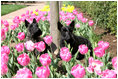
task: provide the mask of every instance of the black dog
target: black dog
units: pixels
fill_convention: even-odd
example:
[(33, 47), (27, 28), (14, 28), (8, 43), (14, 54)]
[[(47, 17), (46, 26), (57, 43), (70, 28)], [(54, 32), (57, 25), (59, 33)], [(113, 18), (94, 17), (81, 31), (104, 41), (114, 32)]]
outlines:
[[(82, 44), (83, 44), (87, 45), (88, 49), (90, 49), (91, 52), (90, 53), (91, 57), (92, 55), (92, 49), (93, 51), (91, 44), (89, 40), (83, 37), (79, 36), (77, 36), (72, 33), (74, 28), (74, 21), (72, 21), (72, 23), (68, 26), (63, 27), (63, 26), (59, 21), (58, 24), (58, 29), (61, 33), (60, 45), (60, 49), (61, 48), (65, 46), (65, 41), (66, 41), (68, 45), (69, 43), (72, 49), (73, 47), (72, 54), (72, 55), (76, 55), (75, 54), (78, 50), (78, 46)], [(80, 60), (84, 58), (84, 55), (83, 55), (79, 53), (77, 57), (78, 60)]]
[(42, 35), (42, 32), (38, 26), (38, 23), (37, 23), (35, 18), (34, 18), (32, 23), (30, 24), (26, 19), (25, 21), (25, 25), (27, 29), (26, 41), (27, 40), (32, 40), (33, 42), (37, 42), (41, 41), (40, 35)]
[[(38, 24), (35, 18), (34, 18), (32, 23), (30, 24), (26, 19), (25, 21), (25, 25), (27, 29), (26, 41), (31, 40), (35, 43), (38, 42), (43, 41), (45, 43), (46, 47), (47, 48), (43, 51), (45, 52), (41, 52), (40, 55), (44, 53), (48, 53), (47, 52), (48, 49), (51, 53), (51, 50), (52, 50), (53, 53), (56, 49), (56, 45), (52, 42), (51, 47), (53, 48), (51, 49), (50, 46), (47, 45), (43, 39), (44, 38), (39, 37), (42, 35), (42, 31), (41, 30), (38, 26)], [(36, 49), (35, 51), (36, 57), (39, 53)]]
[[(42, 41), (45, 43), (46, 47), (45, 51), (40, 53), (40, 55), (44, 53), (47, 53), (47, 51), (50, 47), (47, 45), (43, 39), (44, 38), (39, 37), (42, 35), (42, 32), (38, 26), (38, 24), (35, 18), (34, 18), (32, 23), (30, 24), (26, 19), (25, 21), (25, 25), (27, 29), (26, 41), (30, 40), (34, 42), (34, 43)], [(36, 56), (36, 58), (39, 53), (37, 50), (34, 50)]]

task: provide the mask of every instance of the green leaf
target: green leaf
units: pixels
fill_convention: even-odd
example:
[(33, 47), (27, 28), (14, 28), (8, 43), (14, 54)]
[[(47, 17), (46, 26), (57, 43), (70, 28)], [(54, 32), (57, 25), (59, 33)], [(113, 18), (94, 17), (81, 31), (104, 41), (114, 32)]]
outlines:
[(74, 57), (74, 59), (76, 59), (79, 52), (80, 51), (77, 51)]
[(52, 55), (48, 49), (48, 53), (51, 58), (52, 59), (53, 59)]
[(11, 78), (12, 77), (10, 72), (8, 71), (6, 75), (7, 75), (7, 78)]

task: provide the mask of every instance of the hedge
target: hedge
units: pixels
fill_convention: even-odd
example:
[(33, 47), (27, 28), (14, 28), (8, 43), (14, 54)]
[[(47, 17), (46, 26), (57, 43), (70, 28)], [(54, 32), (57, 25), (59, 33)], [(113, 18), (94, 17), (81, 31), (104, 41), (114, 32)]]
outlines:
[(117, 1), (67, 1), (69, 2), (65, 1), (62, 3), (66, 4), (64, 3), (68, 4), (73, 5), (76, 7), (81, 8), (81, 9), (83, 12), (87, 12), (89, 16), (93, 18), (97, 23), (97, 25), (105, 29), (108, 29), (112, 32), (111, 33), (116, 35), (117, 33)]

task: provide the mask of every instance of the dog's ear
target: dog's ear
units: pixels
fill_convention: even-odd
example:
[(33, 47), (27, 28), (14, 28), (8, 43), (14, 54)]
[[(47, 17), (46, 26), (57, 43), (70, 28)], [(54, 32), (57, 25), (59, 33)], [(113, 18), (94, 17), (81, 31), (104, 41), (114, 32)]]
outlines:
[(26, 29), (30, 23), (26, 20), (25, 19), (25, 23)]
[(58, 20), (58, 30), (61, 31), (61, 29), (63, 26)]
[(70, 31), (72, 32), (74, 28), (75, 23), (76, 22), (72, 21), (69, 27), (70, 27)]
[(36, 19), (34, 17), (33, 22), (33, 23), (37, 23)]

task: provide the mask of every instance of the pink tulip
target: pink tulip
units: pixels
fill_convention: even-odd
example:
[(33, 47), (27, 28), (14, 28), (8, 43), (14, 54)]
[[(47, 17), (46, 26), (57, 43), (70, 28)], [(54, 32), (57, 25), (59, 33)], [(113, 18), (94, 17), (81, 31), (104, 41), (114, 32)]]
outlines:
[(73, 10), (73, 14), (76, 15), (78, 14), (77, 10)]
[(89, 57), (88, 61), (91, 66), (93, 61), (94, 61), (93, 57)]
[(50, 16), (48, 14), (47, 19), (50, 23)]
[(72, 14), (70, 17), (71, 20), (74, 20), (75, 18), (74, 14), (73, 16)]
[(5, 27), (3, 28), (6, 33), (8, 31), (8, 27)]
[(100, 67), (103, 66), (103, 62), (102, 62), (98, 60), (94, 60), (92, 63), (92, 65), (93, 67), (100, 66)]
[(42, 12), (44, 16), (45, 15), (48, 13), (45, 11)]
[[(25, 18), (29, 19), (31, 17), (29, 16), (31, 15), (27, 14), (26, 13)], [(32, 18), (32, 13), (31, 16)]]
[(61, 17), (63, 21), (66, 21), (67, 20), (67, 16), (63, 16)]
[(46, 36), (45, 35), (44, 40), (48, 45), (51, 45), (52, 41), (52, 36)]
[(76, 24), (75, 27), (78, 28), (80, 27), (80, 24)]
[(15, 23), (14, 25), (17, 29), (19, 26), (19, 24)]
[(88, 66), (90, 67), (86, 67), (86, 69), (89, 73), (93, 73), (94, 71), (94, 67), (91, 65)]
[(38, 23), (41, 18), (40, 16), (39, 16), (38, 17), (37, 15), (36, 20)]
[(103, 62), (102, 62), (98, 60), (94, 60), (93, 57), (90, 57), (89, 60), (89, 65), (92, 65), (94, 67), (99, 66), (99, 67), (103, 66)]
[(81, 13), (77, 14), (78, 21), (79, 19), (80, 21), (83, 17), (83, 13)]
[(32, 13), (30, 19), (32, 16), (32, 19), (37, 17), (36, 14), (33, 13), (33, 15)]
[(24, 44), (25, 46), (28, 51), (33, 51), (35, 47), (35, 44), (30, 40), (25, 43)]
[(1, 19), (1, 25), (2, 25), (4, 21)]
[(15, 23), (19, 24), (21, 22), (19, 18), (19, 16), (15, 16), (14, 20), (13, 18), (13, 23)]
[(16, 26), (15, 25), (11, 25), (10, 28), (11, 30), (15, 30), (16, 28)]
[(31, 17), (30, 18), (26, 20), (30, 23), (32, 23), (32, 21), (33, 21)]
[(37, 67), (36, 70), (35, 74), (39, 77), (37, 78), (48, 78), (50, 74), (50, 70), (48, 66), (44, 67), (43, 66), (41, 67)]
[(46, 20), (46, 17), (42, 16), (44, 17), (41, 17), (41, 20), (44, 21)]
[(27, 17), (22, 17), (20, 20), (23, 22), (25, 22), (26, 18)]
[(37, 12), (38, 12), (38, 9), (34, 10)]
[(88, 52), (88, 47), (85, 45), (80, 45), (78, 50), (79, 50), (80, 53), (84, 55), (85, 54)]
[(1, 56), (1, 61), (6, 64), (8, 63), (9, 58), (7, 54), (6, 53), (2, 53)]
[(93, 20), (89, 20), (88, 24), (90, 25), (88, 26), (93, 26), (94, 24)]
[(94, 60), (93, 57), (90, 57), (89, 60), (89, 67), (86, 68), (89, 73), (93, 73), (94, 70), (97, 75), (101, 75), (102, 73), (101, 68), (99, 68), (103, 66), (103, 62), (102, 62), (98, 60)]
[(22, 14), (21, 17), (24, 17), (25, 15), (26, 14)]
[(20, 55), (19, 56), (17, 59), (18, 63), (23, 66), (27, 66), (30, 62), (30, 60), (29, 56), (25, 53), (24, 53)]
[(67, 26), (69, 26), (71, 22), (72, 21), (68, 20), (65, 22)]
[(85, 23), (89, 20), (87, 18), (83, 18), (80, 20), (84, 23)]
[(1, 54), (7, 53), (5, 54), (9, 55), (10, 54), (10, 50), (8, 46), (2, 46), (1, 49)]
[(15, 46), (15, 47), (18, 52), (23, 52), (24, 50), (24, 44), (22, 43), (20, 43)]
[(44, 42), (42, 41), (35, 43), (35, 47), (39, 52), (43, 52), (44, 51), (46, 47)]
[(23, 32), (19, 32), (17, 38), (21, 40), (24, 40), (25, 38), (25, 33)]
[(49, 55), (48, 54), (47, 52), (46, 54), (42, 54), (39, 58), (39, 60), (43, 66), (49, 66), (51, 63), (51, 59)]
[(8, 68), (6, 64), (2, 62), (1, 65), (1, 74), (2, 76), (6, 74), (7, 74), (8, 70)]
[(65, 15), (64, 11), (60, 11), (59, 13), (62, 17), (63, 16)]
[(112, 70), (106, 69), (107, 70), (103, 71), (102, 78), (117, 78), (117, 77), (116, 73)]
[(59, 21), (63, 20), (62, 19), (61, 15), (60, 17), (59, 15)]
[(117, 57), (114, 57), (112, 60), (112, 65), (116, 72), (117, 74)]
[(84, 67), (79, 64), (78, 64), (74, 66), (73, 66), (71, 70), (71, 74), (76, 78), (83, 78), (84, 77), (86, 73)]
[(98, 47), (94, 48), (95, 55), (98, 57), (103, 57), (105, 54), (105, 49), (101, 47)]
[(26, 15), (29, 15), (29, 10), (27, 10), (26, 13)]
[(104, 42), (103, 47), (101, 48), (108, 49), (109, 47), (109, 43), (108, 42)]
[(30, 14), (33, 14), (33, 11), (30, 11)]
[(15, 74), (15, 78), (32, 78), (32, 73), (29, 69), (24, 67), (24, 68), (18, 70), (16, 76)]
[(71, 60), (72, 56), (71, 53), (70, 53), (68, 48), (64, 47), (62, 48), (61, 48), (60, 52), (60, 56), (62, 60), (67, 62)]
[(102, 73), (102, 71), (100, 67), (98, 66), (97, 65), (94, 69), (94, 71), (97, 75), (101, 75)]
[(1, 29), (1, 40), (5, 40), (6, 36), (5, 34), (5, 30), (3, 29)]
[(104, 41), (99, 41), (98, 44), (99, 48), (100, 46), (101, 48), (104, 43)]
[(8, 27), (9, 25), (8, 21), (6, 20), (5, 19), (3, 23), (4, 25), (4, 26)]
[(109, 45), (109, 43), (108, 42), (100, 41), (98, 42), (98, 46), (104, 48), (104, 49), (108, 49)]

